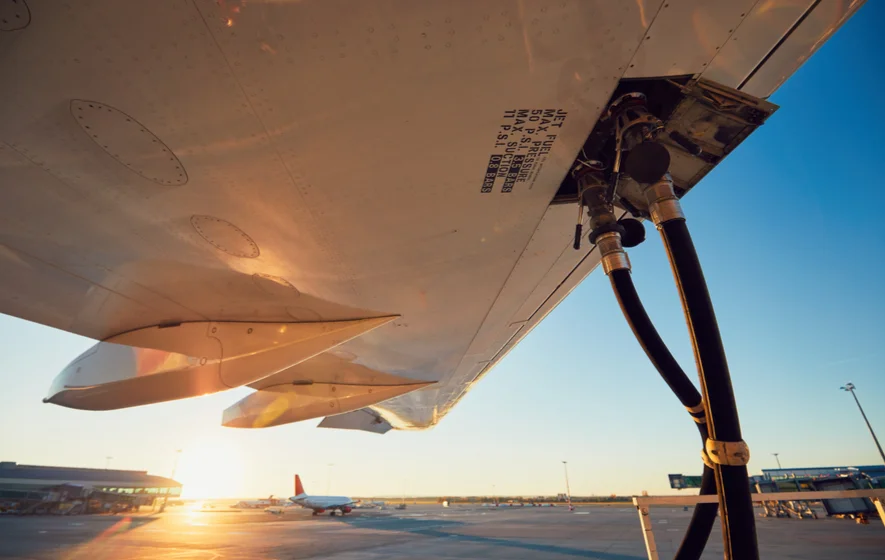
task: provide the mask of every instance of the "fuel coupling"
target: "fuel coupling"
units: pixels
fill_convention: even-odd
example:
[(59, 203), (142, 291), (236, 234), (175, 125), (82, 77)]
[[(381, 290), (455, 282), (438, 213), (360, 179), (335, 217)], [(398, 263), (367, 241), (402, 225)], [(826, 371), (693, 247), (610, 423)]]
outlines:
[(667, 149), (655, 140), (664, 132), (664, 123), (649, 111), (646, 97), (643, 93), (633, 92), (622, 96), (615, 100), (609, 108), (608, 113), (615, 123), (615, 162), (613, 171), (617, 176), (623, 171), (639, 183), (651, 183), (659, 178), (669, 169), (670, 155)]
[(590, 233), (588, 238), (591, 244), (596, 244), (598, 236), (608, 232), (625, 233), (624, 228), (615, 217), (613, 204), (607, 199), (606, 192), (609, 185), (602, 172), (592, 168), (585, 168), (576, 172), (576, 178), (581, 196), (581, 204), (586, 207), (589, 219), (589, 227)]
[(664, 223), (674, 220), (684, 220), (685, 218), (679, 200), (674, 191), (672, 179), (669, 173), (664, 173), (657, 181), (643, 185), (643, 192), (649, 211), (650, 217), (659, 230)]
[(591, 243), (596, 245), (600, 251), (602, 265), (606, 275), (615, 270), (630, 269), (630, 263), (624, 248), (635, 246), (645, 240), (645, 230), (641, 223), (634, 219), (626, 219), (618, 220), (614, 212), (614, 207), (607, 197), (608, 183), (601, 171), (589, 167), (578, 171), (575, 175), (581, 195), (581, 204), (587, 208), (590, 232), (588, 238)]
[(598, 236), (597, 241), (597, 245), (600, 250), (602, 267), (607, 276), (616, 270), (630, 270), (631, 267), (629, 259), (623, 247), (620, 233), (613, 231), (609, 231)]

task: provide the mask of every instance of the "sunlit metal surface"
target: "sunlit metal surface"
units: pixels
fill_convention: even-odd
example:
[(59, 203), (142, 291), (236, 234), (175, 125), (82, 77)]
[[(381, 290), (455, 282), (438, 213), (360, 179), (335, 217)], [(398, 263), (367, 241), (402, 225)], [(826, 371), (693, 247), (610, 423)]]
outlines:
[(123, 334), (98, 343), (68, 365), (56, 378), (45, 401), (70, 407), (92, 410), (115, 409), (207, 394), (251, 383), (280, 371), (391, 321), (393, 316), (352, 321), (280, 324), (268, 323), (190, 323), (138, 330)]
[(401, 384), (375, 385), (312, 382), (305, 384), (288, 384), (262, 390), (249, 395), (224, 411), (222, 424), (229, 427), (246, 428), (261, 428), (354, 411), (372, 404), (421, 389), (432, 383), (426, 382), (417, 383), (403, 378)]
[[(770, 47), (753, 65), (741, 79), (740, 89), (752, 95), (765, 97), (771, 94), (791, 75), (850, 17), (864, 4), (863, 0), (824, 0), (809, 3), (801, 12), (793, 7), (800, 2), (774, 2), (768, 1), (772, 6), (759, 16), (760, 21), (755, 25), (768, 24), (766, 33)], [(745, 39), (752, 44), (759, 39), (758, 26), (746, 30)], [(732, 65), (737, 68), (744, 67), (739, 61)], [(794, 18), (788, 27), (783, 24)], [(747, 49), (750, 45), (743, 45), (740, 50)], [(710, 76), (713, 80), (722, 79)], [(727, 62), (726, 67), (732, 64)]]
[[(771, 92), (860, 2), (851, 2), (838, 12), (825, 0), (774, 54), (735, 52), (732, 43), (779, 44), (793, 23), (783, 10), (803, 9), (795, 2), (665, 2), (658, 0), (431, 2), (160, 1), (146, 2), (103, 0), (65, 5), (28, 0), (28, 25), (1, 34), (0, 181), (4, 186), (0, 214), (0, 312), (101, 340), (139, 329), (180, 322), (326, 322), (394, 315), (402, 317), (339, 346), (364, 368), (435, 385), (369, 406), (395, 428), (427, 428), (440, 420), (450, 408), (597, 265), (591, 249), (571, 250), (572, 209), (547, 207), (620, 78), (711, 72), (726, 86), (736, 87), (750, 75), (748, 92)], [(517, 181), (484, 180), (502, 132), (521, 113), (549, 120), (543, 137), (530, 137), (536, 164)], [(70, 112), (74, 100), (92, 100), (125, 115), (120, 121), (103, 116), (102, 131), (116, 143), (97, 143)], [(174, 159), (161, 162), (143, 140), (167, 147)], [(132, 136), (127, 117), (151, 132)]]

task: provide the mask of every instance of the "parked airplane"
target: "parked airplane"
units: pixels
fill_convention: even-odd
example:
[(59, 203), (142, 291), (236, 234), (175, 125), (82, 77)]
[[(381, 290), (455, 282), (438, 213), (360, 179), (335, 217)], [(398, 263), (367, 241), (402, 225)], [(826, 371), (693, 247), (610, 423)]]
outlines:
[(304, 489), (299, 475), (295, 474), (295, 495), (289, 498), (291, 503), (299, 505), (307, 509), (312, 509), (315, 516), (328, 511), (330, 516), (335, 516), (337, 511), (343, 515), (352, 511), (352, 508), (357, 502), (348, 497), (342, 496), (326, 496), (308, 495)]

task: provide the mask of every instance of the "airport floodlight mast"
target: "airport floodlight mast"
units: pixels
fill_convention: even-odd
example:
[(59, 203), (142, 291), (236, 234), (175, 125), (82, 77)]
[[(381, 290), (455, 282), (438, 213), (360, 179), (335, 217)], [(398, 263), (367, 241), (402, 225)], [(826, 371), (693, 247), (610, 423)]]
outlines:
[(884, 464), (885, 462), (885, 453), (864, 411), (855, 393), (856, 387), (850, 382), (841, 388), (840, 389), (851, 393), (858, 407), (870, 433), (876, 445), (881, 458)]
[(781, 464), (779, 460), (779, 453), (773, 453), (771, 454), (775, 457), (778, 467), (778, 469), (782, 469)]
[(574, 509), (571, 502), (570, 493), (569, 480), (568, 476), (567, 461), (562, 461), (564, 467), (566, 487), (567, 492), (566, 493), (568, 507), (571, 512)]
[(113, 458), (112, 456), (106, 456), (105, 470), (108, 470), (110, 462)]
[[(759, 556), (747, 468), (749, 449), (742, 437), (737, 409), (722, 340), (704, 275), (670, 173), (670, 153), (663, 141), (674, 141), (691, 157), (702, 157), (703, 150), (687, 137), (665, 134), (665, 124), (650, 111), (646, 95), (640, 92), (629, 92), (615, 97), (600, 122), (604, 129), (591, 133), (591, 139), (608, 138), (603, 144), (587, 142), (590, 153), (582, 149), (572, 172), (577, 188), (579, 209), (587, 209), (590, 233), (588, 239), (599, 251), (602, 268), (609, 279), (624, 316), (648, 357), (693, 419), (704, 443), (701, 454), (705, 465), (700, 494), (718, 494), (718, 504), (698, 504), (676, 556), (676, 560), (697, 560), (701, 555), (712, 530), (718, 510), (720, 514), (726, 560), (758, 560)], [(700, 393), (672, 355), (648, 316), (633, 284), (630, 262), (624, 249), (640, 244), (645, 238), (644, 225), (632, 217), (615, 217), (615, 202), (628, 209), (633, 216), (650, 218), (660, 232), (680, 295), (695, 353), (701, 389)], [(637, 184), (629, 194), (619, 192), (619, 182), (626, 188), (628, 178)], [(575, 249), (580, 246), (580, 222), (576, 230)]]
[[(171, 474), (170, 479), (174, 480), (176, 474), (178, 463), (182, 449), (176, 449), (175, 452), (175, 457)], [(171, 488), (167, 488), (164, 497), (163, 502), (160, 507), (159, 512), (161, 513), (165, 510), (168, 500), (169, 490), (170, 492)]]

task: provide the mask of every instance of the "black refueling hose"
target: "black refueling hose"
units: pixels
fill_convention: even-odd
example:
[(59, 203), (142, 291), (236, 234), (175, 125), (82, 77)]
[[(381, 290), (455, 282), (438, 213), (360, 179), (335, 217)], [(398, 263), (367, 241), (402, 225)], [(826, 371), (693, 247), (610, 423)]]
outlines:
[(680, 401), (687, 409), (701, 404), (701, 394), (674, 358), (651, 321), (638, 295), (629, 269), (612, 270), (609, 278), (622, 311), (635, 336), (652, 363)]
[[(597, 245), (603, 270), (608, 275), (623, 312), (642, 347), (663, 378), (695, 419), (704, 442), (703, 456), (706, 467), (702, 481), (702, 493), (716, 491), (719, 504), (698, 504), (677, 559), (697, 558), (705, 545), (718, 508), (721, 515), (725, 558), (729, 560), (759, 560), (754, 513), (747, 473), (750, 449), (742, 439), (738, 415), (725, 353), (708, 288), (669, 171), (671, 160), (669, 150), (660, 141), (665, 128), (661, 120), (649, 112), (645, 95), (636, 92), (621, 96), (611, 103), (607, 114), (614, 119), (615, 165), (607, 183), (603, 169), (580, 167), (576, 176), (583, 205), (587, 207), (591, 229), (590, 242)], [(648, 215), (661, 232), (679, 291), (691, 338), (701, 386), (700, 394), (672, 356), (651, 322), (636, 293), (630, 274), (630, 264), (623, 247), (629, 246), (624, 239), (629, 230), (621, 224), (633, 219), (614, 220), (613, 204), (620, 172), (624, 172), (639, 185), (647, 205)], [(669, 138), (690, 154), (709, 162), (717, 161), (722, 157), (706, 153), (700, 145), (677, 131), (670, 131)], [(694, 541), (703, 533), (703, 542)]]
[[(718, 503), (700, 503), (695, 506), (692, 516), (681, 544), (673, 560), (696, 560), (700, 558), (708, 541), (714, 525), (719, 507)], [(704, 466), (699, 495), (716, 495), (717, 492), (715, 474), (712, 468)], [(704, 428), (702, 437), (706, 438), (706, 428)]]
[[(627, 321), (638, 341), (652, 363), (686, 409), (697, 408), (702, 402), (701, 395), (692, 382), (679, 365), (660, 336), (650, 319), (636, 291), (629, 268), (610, 271), (609, 276), (616, 298)], [(712, 530), (718, 510), (718, 503), (696, 504), (690, 522), (678, 551), (675, 556), (675, 560), (698, 560), (703, 552)], [(716, 495), (715, 475), (710, 467), (704, 466), (700, 491), (700, 495)], [(703, 446), (708, 436), (705, 422), (697, 422)]]
[[(659, 224), (683, 304), (696, 358), (706, 410), (707, 428), (710, 440), (721, 445), (739, 444), (744, 446), (725, 353), (713, 306), (697, 254), (684, 218), (667, 219)], [(727, 558), (754, 560), (759, 558), (755, 529), (755, 521), (747, 475), (746, 463), (740, 465), (721, 454), (713, 462), (713, 470), (716, 476), (721, 508), (723, 535)]]
[[(747, 473), (749, 449), (742, 439), (737, 410), (721, 336), (703, 273), (669, 174), (669, 156), (665, 148), (650, 141), (644, 141), (630, 151), (631, 176), (642, 185), (651, 218), (661, 232), (674, 274), (688, 325), (701, 384), (700, 394), (675, 360), (651, 322), (636, 293), (630, 274), (630, 263), (625, 251), (625, 236), (629, 230), (623, 223), (633, 219), (615, 220), (611, 200), (607, 195), (609, 188), (598, 170), (588, 169), (577, 175), (583, 206), (587, 207), (591, 231), (589, 239), (599, 250), (601, 264), (612, 285), (623, 312), (642, 347), (665, 381), (695, 419), (704, 442), (703, 458), (706, 468), (702, 482), (702, 491), (711, 493), (714, 485), (718, 496), (718, 504), (698, 504), (677, 557), (681, 560), (697, 559), (708, 539), (717, 511), (721, 512), (725, 557), (730, 560), (758, 560), (754, 513)], [(649, 149), (657, 145), (666, 158)], [(656, 176), (660, 178), (650, 183), (642, 179)]]

